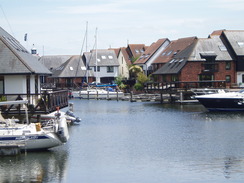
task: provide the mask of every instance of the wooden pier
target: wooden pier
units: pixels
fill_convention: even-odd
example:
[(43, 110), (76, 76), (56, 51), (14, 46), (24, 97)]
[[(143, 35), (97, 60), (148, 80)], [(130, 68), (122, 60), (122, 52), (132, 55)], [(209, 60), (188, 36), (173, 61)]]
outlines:
[[(0, 95), (0, 101), (7, 101), (24, 100), (28, 100), (28, 112), (31, 114), (47, 114), (55, 111), (58, 106), (61, 110), (61, 108), (68, 107), (68, 90), (61, 90), (57, 91), (43, 91), (42, 93), (36, 94), (4, 94)], [(7, 115), (21, 115), (25, 113), (25, 110), (19, 105), (11, 105), (9, 106), (1, 106), (1, 110), (2, 114)]]

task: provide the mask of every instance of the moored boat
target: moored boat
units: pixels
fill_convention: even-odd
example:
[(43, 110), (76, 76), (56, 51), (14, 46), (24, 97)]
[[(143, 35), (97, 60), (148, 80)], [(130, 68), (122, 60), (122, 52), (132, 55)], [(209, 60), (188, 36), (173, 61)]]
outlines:
[(244, 111), (244, 90), (241, 90), (237, 92), (223, 92), (212, 94), (203, 95), (195, 96), (195, 97), (204, 107), (210, 111)]
[[(65, 117), (61, 117), (58, 111), (55, 119), (50, 119), (47, 123), (43, 124), (39, 123), (29, 123), (28, 116), (27, 106), (24, 106), (26, 110), (25, 123), (17, 123), (15, 119), (11, 118), (5, 119), (0, 114), (0, 143), (2, 147), (5, 145), (20, 145), (20, 150), (39, 150), (48, 149), (54, 147), (59, 146), (67, 142), (69, 138), (69, 134), (66, 119)], [(13, 105), (28, 104), (28, 100), (22, 100), (20, 101), (16, 101), (0, 102), (0, 105)]]

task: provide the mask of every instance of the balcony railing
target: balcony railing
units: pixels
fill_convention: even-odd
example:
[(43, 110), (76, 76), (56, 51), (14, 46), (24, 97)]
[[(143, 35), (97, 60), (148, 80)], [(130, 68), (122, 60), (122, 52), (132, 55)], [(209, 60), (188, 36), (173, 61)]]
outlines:
[[(60, 91), (43, 91), (42, 93), (38, 94), (1, 94), (0, 97), (0, 101), (7, 101), (24, 100), (28, 100), (28, 112), (32, 114), (45, 114), (53, 112), (59, 107), (60, 109), (68, 106), (68, 91), (66, 90), (62, 90)], [(18, 106), (12, 106), (2, 106), (0, 111), (4, 114), (20, 114), (24, 113), (24, 109), (22, 109)]]

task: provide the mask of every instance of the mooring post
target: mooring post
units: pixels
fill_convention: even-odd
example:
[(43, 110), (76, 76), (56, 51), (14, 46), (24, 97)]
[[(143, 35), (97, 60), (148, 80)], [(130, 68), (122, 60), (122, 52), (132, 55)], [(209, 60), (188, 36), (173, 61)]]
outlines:
[(160, 102), (162, 105), (163, 101), (163, 94), (164, 93), (160, 92)]

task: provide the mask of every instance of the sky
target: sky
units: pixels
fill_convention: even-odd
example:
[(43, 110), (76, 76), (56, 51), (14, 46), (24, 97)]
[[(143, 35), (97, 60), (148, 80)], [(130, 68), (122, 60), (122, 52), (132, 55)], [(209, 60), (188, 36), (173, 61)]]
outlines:
[[(131, 44), (144, 44), (148, 46), (162, 38), (167, 38), (171, 40), (187, 37), (197, 36), (199, 38), (206, 38), (215, 30), (219, 30), (223, 29), (230, 30), (244, 30), (244, 0), (0, 0), (0, 26), (6, 31), (16, 38), (23, 46), (29, 50), (34, 46), (37, 49), (40, 56), (47, 55), (78, 55), (85, 51), (88, 51), (94, 48), (95, 40), (97, 40), (97, 48), (102, 49), (126, 47), (128, 43)], [(83, 41), (87, 29), (87, 43)], [(24, 41), (24, 34), (27, 34), (27, 41)]]

